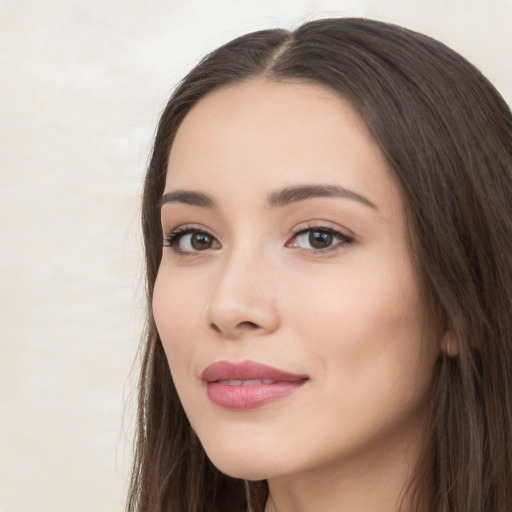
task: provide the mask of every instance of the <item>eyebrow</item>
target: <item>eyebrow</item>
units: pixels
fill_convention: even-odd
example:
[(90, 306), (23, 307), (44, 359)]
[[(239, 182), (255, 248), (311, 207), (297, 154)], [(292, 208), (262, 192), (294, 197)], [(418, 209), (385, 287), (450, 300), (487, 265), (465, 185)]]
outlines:
[(213, 209), (216, 205), (215, 200), (206, 194), (200, 192), (183, 190), (177, 190), (164, 194), (157, 204), (157, 208), (161, 208), (165, 203), (177, 202), (199, 207)]
[(272, 193), (268, 196), (267, 203), (268, 207), (278, 207), (285, 206), (292, 203), (318, 197), (335, 197), (357, 201), (370, 208), (377, 210), (377, 205), (368, 199), (368, 198), (346, 188), (340, 186), (330, 185), (299, 185), (301, 186), (288, 187)]
[[(280, 207), (313, 198), (322, 197), (335, 197), (353, 200), (373, 209), (378, 210), (377, 206), (366, 197), (348, 189), (340, 186), (330, 185), (318, 185), (302, 185), (284, 188), (273, 192), (268, 195), (266, 202), (266, 206), (272, 208)], [(157, 204), (157, 208), (161, 208), (165, 204), (175, 202), (211, 209), (215, 208), (217, 204), (215, 200), (210, 196), (201, 192), (185, 190), (176, 190), (164, 194)]]

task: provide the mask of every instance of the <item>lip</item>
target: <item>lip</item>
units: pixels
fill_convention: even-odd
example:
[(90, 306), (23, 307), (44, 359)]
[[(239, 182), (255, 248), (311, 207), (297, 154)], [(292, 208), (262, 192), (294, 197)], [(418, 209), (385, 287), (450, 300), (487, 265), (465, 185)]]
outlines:
[(225, 409), (234, 410), (245, 410), (258, 408), (286, 397), (298, 390), (309, 378), (305, 375), (293, 374), (283, 370), (252, 361), (247, 361), (240, 363), (235, 363), (227, 361), (218, 361), (205, 368), (201, 375), (201, 379), (205, 382), (209, 399), (217, 405)]

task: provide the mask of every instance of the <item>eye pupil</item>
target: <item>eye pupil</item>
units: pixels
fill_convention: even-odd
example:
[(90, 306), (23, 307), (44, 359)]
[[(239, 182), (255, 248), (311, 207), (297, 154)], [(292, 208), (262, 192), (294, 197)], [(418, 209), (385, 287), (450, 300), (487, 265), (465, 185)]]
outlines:
[(191, 237), (191, 244), (194, 250), (203, 250), (211, 248), (212, 242), (212, 237), (205, 233), (193, 233)]
[(329, 247), (332, 243), (333, 239), (333, 235), (331, 233), (324, 231), (314, 231), (314, 230), (309, 233), (309, 242), (312, 247), (318, 249)]

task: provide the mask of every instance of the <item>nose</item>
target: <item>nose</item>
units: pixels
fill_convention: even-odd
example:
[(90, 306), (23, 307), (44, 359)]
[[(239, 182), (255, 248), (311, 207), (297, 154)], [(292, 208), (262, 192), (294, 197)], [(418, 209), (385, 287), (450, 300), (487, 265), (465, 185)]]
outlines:
[(272, 267), (264, 258), (258, 257), (249, 258), (247, 254), (240, 256), (233, 254), (225, 263), (219, 271), (219, 276), (207, 307), (206, 320), (208, 327), (226, 339), (238, 339), (246, 335), (265, 335), (270, 334), (278, 328), (280, 322), (277, 304), (272, 285)]

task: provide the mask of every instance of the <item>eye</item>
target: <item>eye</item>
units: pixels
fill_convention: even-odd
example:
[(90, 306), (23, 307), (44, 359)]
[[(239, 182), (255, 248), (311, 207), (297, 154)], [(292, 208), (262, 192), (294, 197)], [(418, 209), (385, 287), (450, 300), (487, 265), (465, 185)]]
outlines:
[(205, 231), (195, 228), (182, 227), (175, 230), (169, 235), (166, 236), (164, 240), (164, 246), (172, 248), (176, 253), (182, 254), (202, 252), (207, 250), (220, 248), (221, 246), (217, 239), (212, 235)]
[(300, 229), (288, 243), (287, 246), (300, 248), (310, 252), (327, 252), (334, 249), (345, 246), (353, 242), (353, 238), (344, 234), (339, 231), (329, 227), (316, 226), (304, 229)]

